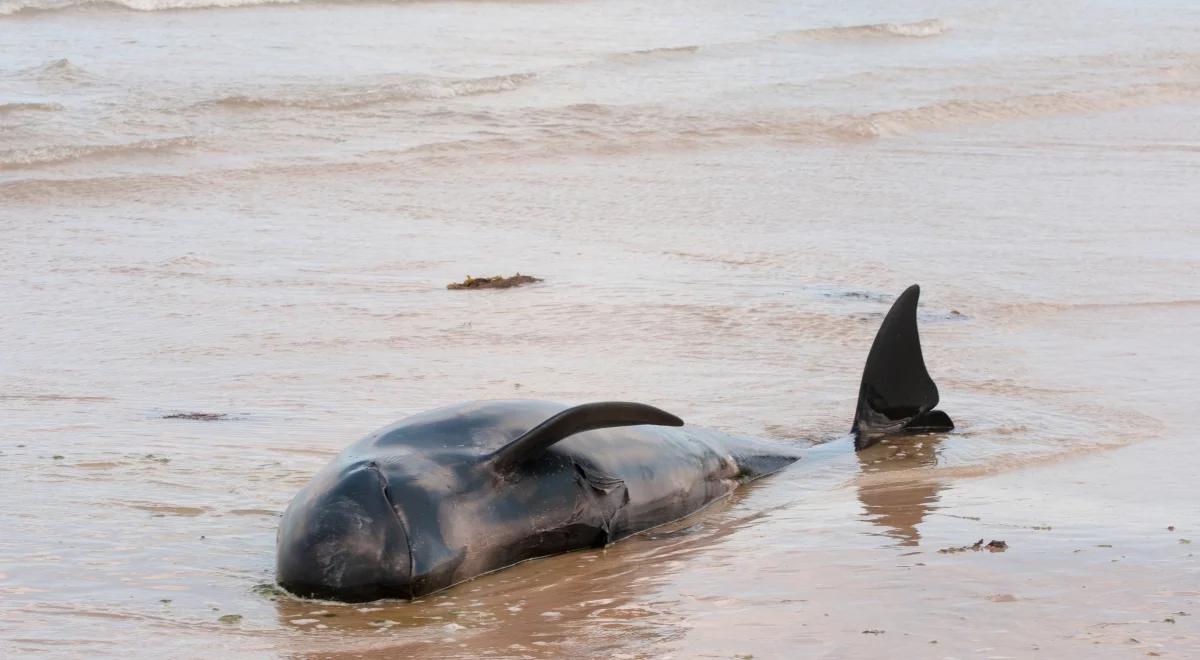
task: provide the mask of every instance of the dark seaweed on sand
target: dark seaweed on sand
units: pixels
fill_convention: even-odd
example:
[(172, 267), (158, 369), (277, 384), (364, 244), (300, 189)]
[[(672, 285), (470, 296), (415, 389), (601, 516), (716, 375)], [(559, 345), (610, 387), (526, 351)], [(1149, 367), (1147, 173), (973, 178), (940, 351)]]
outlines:
[(985, 545), (983, 538), (971, 545), (945, 548), (938, 550), (939, 554), (950, 554), (969, 551), (974, 551), (987, 550), (991, 552), (1002, 552), (1007, 550), (1008, 546), (1006, 542), (1002, 540), (992, 540)]
[(228, 418), (228, 415), (221, 413), (188, 412), (184, 413), (173, 413), (162, 416), (162, 419), (178, 419), (202, 421), (217, 421)]
[(542, 279), (518, 273), (510, 277), (500, 276), (477, 278), (468, 275), (464, 281), (448, 284), (446, 288), (452, 290), (469, 289), (502, 288), (510, 288), (522, 285), (543, 281)]

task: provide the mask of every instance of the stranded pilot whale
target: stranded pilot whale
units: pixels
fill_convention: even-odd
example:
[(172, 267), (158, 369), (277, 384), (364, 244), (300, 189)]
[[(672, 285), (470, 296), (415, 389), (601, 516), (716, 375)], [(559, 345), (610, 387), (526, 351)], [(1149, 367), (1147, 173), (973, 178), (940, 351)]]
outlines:
[[(419, 414), (374, 433), (343, 451), (294, 498), (282, 517), (277, 538), (277, 582), (299, 596), (356, 602), (387, 598), (416, 598), (525, 560), (607, 544), (694, 513), (745, 482), (776, 472), (801, 458), (801, 449), (686, 425), (674, 415), (645, 404), (621, 402), (590, 403), (572, 407), (541, 401), (485, 401), (459, 404)], [(852, 430), (858, 450), (891, 433), (945, 431), (954, 428), (948, 415), (935, 409), (939, 394), (923, 363), (916, 322), (919, 288), (914, 284), (895, 301), (879, 330), (866, 361)]]

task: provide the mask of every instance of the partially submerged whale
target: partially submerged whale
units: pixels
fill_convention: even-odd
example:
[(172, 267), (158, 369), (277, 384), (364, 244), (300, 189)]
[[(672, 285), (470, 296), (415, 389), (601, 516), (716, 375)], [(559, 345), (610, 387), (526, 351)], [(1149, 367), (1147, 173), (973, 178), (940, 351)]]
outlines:
[[(778, 471), (801, 458), (801, 449), (686, 425), (680, 418), (647, 404), (621, 402), (590, 403), (573, 407), (543, 401), (483, 401), (455, 405), (419, 414), (376, 432), (344, 450), (297, 495), (283, 515), (277, 538), (277, 581), (296, 595), (355, 602), (387, 598), (416, 598), (525, 560), (607, 544), (686, 516), (729, 494), (737, 485)], [(948, 431), (954, 427), (948, 415), (935, 409), (939, 394), (923, 363), (916, 322), (919, 288), (914, 284), (895, 301), (876, 337), (865, 366), (852, 431), (859, 450), (892, 433)]]

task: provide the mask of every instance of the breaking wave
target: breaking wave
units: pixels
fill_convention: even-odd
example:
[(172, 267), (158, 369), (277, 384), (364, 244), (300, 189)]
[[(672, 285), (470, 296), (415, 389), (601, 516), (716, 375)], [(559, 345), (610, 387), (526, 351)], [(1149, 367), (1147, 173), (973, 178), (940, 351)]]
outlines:
[(0, 16), (9, 15), (26, 12), (38, 12), (55, 11), (88, 6), (106, 6), (114, 8), (146, 12), (168, 10), (223, 8), (269, 4), (295, 4), (301, 0), (0, 0)]
[(903, 23), (884, 23), (792, 30), (778, 33), (772, 36), (773, 40), (787, 41), (794, 40), (829, 40), (875, 38), (926, 38), (939, 36), (947, 32), (948, 28), (943, 20), (938, 18), (932, 18), (919, 21)]
[(0, 151), (0, 171), (41, 167), (48, 166), (158, 152), (168, 152), (195, 146), (197, 140), (190, 136), (172, 138), (143, 140), (131, 143), (102, 145), (60, 145), (23, 149)]
[(95, 6), (144, 12), (248, 7), (264, 5), (299, 4), (311, 0), (0, 0), (0, 16), (27, 13), (68, 10), (73, 8)]
[(463, 80), (415, 79), (398, 83), (331, 93), (327, 90), (294, 96), (264, 96), (232, 95), (210, 101), (205, 104), (231, 108), (253, 109), (272, 108), (297, 108), (317, 110), (351, 110), (389, 103), (442, 99), (500, 93), (517, 89), (520, 85), (536, 77), (532, 72)]

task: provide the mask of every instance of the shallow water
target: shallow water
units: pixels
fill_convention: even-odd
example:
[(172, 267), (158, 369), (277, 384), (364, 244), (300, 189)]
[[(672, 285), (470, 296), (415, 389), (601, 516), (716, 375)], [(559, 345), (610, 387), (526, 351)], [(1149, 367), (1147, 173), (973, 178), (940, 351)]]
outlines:
[[(1194, 403), (1200, 384), (1200, 230), (1200, 12), (1193, 3), (795, 3), (485, 2), (319, 3), (171, 10), (200, 3), (81, 4), (0, 0), (0, 319), (0, 494), (0, 649), (12, 655), (333, 656), (420, 654), (443, 656), (779, 657), (783, 655), (956, 657), (1194, 655), (1200, 647), (1200, 567), (1189, 539), (1200, 543)], [(695, 423), (814, 448), (808, 458), (678, 526), (605, 548), (526, 563), (419, 601), (354, 606), (298, 601), (271, 591), (277, 514), (315, 471), (350, 441), (410, 413), (470, 398), (651, 401)], [(866, 349), (893, 295), (914, 281), (924, 285), (921, 324), (927, 362), (957, 431), (896, 441), (855, 456), (845, 439)], [(446, 291), (451, 280), (518, 271), (546, 282), (508, 291)], [(938, 553), (982, 538), (1007, 540), (1007, 552)], [(219, 422), (162, 418), (185, 412), (224, 413)]]

